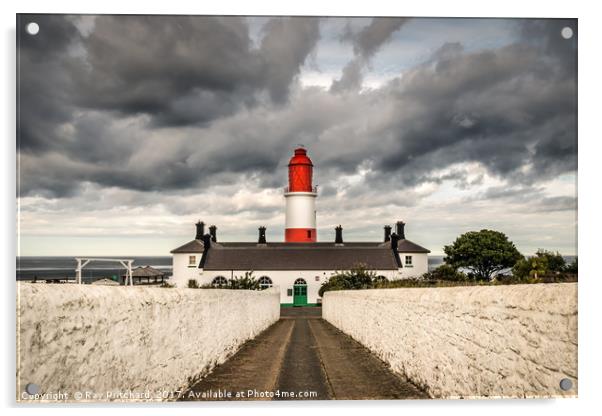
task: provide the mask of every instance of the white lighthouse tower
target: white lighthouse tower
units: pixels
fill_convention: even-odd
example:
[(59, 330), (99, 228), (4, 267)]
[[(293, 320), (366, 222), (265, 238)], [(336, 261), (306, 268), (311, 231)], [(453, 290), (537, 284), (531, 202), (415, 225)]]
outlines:
[(308, 156), (305, 148), (299, 147), (294, 150), (294, 155), (290, 160), (288, 167), (289, 181), (289, 185), (285, 190), (284, 196), (286, 201), (285, 228), (285, 242), (317, 242), (315, 199), (317, 195), (317, 189), (312, 186), (313, 163)]

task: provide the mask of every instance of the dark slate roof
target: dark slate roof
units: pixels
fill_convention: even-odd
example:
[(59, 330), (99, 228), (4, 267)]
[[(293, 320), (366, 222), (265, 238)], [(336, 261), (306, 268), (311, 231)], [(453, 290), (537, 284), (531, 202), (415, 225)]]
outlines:
[(171, 251), (170, 253), (202, 253), (204, 250), (204, 246), (202, 240), (197, 240), (195, 239)]
[(403, 239), (404, 240), (399, 240), (398, 245), (398, 252), (417, 253), (430, 253), (430, 250), (427, 249), (417, 244), (416, 244), (409, 240)]
[[(301, 248), (305, 249), (310, 248), (327, 248), (331, 247), (344, 248), (389, 248), (390, 242), (347, 242), (342, 246), (337, 245), (333, 242), (297, 243), (271, 242), (261, 246), (264, 248)], [(431, 253), (429, 250), (409, 240), (403, 239), (398, 242), (398, 252), (417, 253)], [(204, 249), (202, 240), (193, 240), (171, 251), (171, 253), (202, 253)], [(232, 248), (258, 248), (257, 242), (221, 242), (219, 243), (213, 243), (213, 247)]]
[[(306, 248), (310, 247), (314, 248), (335, 247), (375, 247), (384, 246), (389, 247), (391, 243), (377, 242), (345, 242), (343, 246), (335, 244), (334, 242), (314, 242), (310, 243), (306, 242), (269, 242), (263, 245), (264, 246), (275, 248), (276, 247), (299, 247)], [(227, 248), (242, 247), (258, 247), (258, 242), (218, 242), (219, 245)]]
[(366, 243), (337, 246), (332, 243), (303, 243), (299, 244), (283, 243), (275, 243), (260, 245), (255, 243), (246, 245), (220, 244), (213, 243), (207, 253), (204, 266), (204, 270), (344, 270), (349, 269), (358, 263), (365, 263), (370, 269), (385, 270), (397, 270), (396, 260), (393, 252), (388, 245), (380, 244)]

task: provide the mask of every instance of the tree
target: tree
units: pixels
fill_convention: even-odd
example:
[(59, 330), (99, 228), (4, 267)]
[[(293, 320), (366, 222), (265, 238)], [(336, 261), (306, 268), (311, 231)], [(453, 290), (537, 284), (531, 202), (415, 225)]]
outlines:
[(560, 272), (565, 269), (566, 263), (562, 256), (559, 252), (553, 253), (555, 252), (545, 250), (540, 248), (535, 255), (536, 257), (545, 258), (547, 262), (547, 270), (554, 272)]
[(371, 288), (380, 283), (382, 279), (373, 270), (369, 270), (365, 264), (359, 263), (349, 270), (336, 273), (331, 276), (328, 281), (322, 284), (319, 290), (319, 296), (323, 296), (324, 292), (331, 290), (339, 290), (366, 289)]
[(444, 247), (445, 256), (444, 261), (456, 269), (461, 268), (468, 269), (475, 276), (476, 280), (491, 280), (495, 273), (504, 269), (512, 267), (522, 257), (512, 242), (508, 240), (507, 236), (503, 233), (496, 231), (484, 229), (480, 231), (473, 231), (463, 234), (456, 239), (453, 244)]

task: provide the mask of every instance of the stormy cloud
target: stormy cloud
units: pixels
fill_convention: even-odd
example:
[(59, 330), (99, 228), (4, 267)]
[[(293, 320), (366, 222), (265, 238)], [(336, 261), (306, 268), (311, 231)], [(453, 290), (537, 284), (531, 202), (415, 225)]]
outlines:
[(408, 19), (404, 18), (395, 18), (381, 17), (372, 19), (371, 23), (355, 33), (350, 29), (343, 35), (343, 39), (350, 41), (353, 45), (353, 49), (355, 58), (348, 63), (343, 69), (341, 79), (333, 81), (331, 87), (331, 92), (337, 92), (360, 89), (362, 85), (364, 67), (369, 65), (371, 59), (383, 44), (387, 42), (395, 31), (399, 30)]
[[(382, 222), (406, 213), (425, 223), (463, 205), (475, 210), (503, 203), (512, 212), (554, 216), (555, 225), (577, 208), (573, 178), (577, 170), (576, 20), (493, 19), (484, 25), (473, 19), (433, 21), (401, 18), (349, 19), (342, 25), (329, 25), (328, 18), (282, 17), (265, 18), (205, 16), (91, 16), (84, 23), (81, 16), (20, 15), (18, 31), (19, 77), (18, 112), (19, 197), (30, 228), (23, 228), (25, 234), (37, 235), (36, 225), (50, 220), (64, 228), (81, 213), (120, 210), (124, 219), (143, 206), (167, 224), (182, 223), (202, 215), (226, 225), (240, 224), (232, 237), (244, 236), (259, 224), (281, 227), (281, 188), (286, 182), (286, 164), (295, 145), (305, 144), (316, 166), (315, 177), (321, 188), (319, 225), (326, 227), (347, 217), (359, 235), (374, 225), (374, 236), (380, 236)], [(338, 70), (325, 85), (310, 85), (304, 77), (310, 67), (319, 71), (334, 64)], [(496, 45), (478, 43), (489, 25), (504, 34)], [(465, 26), (464, 38), (447, 28), (436, 37), (437, 27), (447, 22)], [(30, 37), (22, 29), (32, 19), (40, 24), (40, 34)], [(564, 26), (572, 27), (575, 37), (566, 40), (559, 35)], [(466, 220), (465, 227), (488, 225), (484, 215), (478, 224)], [(367, 79), (378, 79), (378, 85), (365, 88)], [(510, 230), (521, 228), (508, 217)], [(416, 47), (411, 63), (404, 59)], [(328, 46), (332, 62), (323, 57)], [(429, 49), (422, 48), (428, 34)], [(82, 233), (93, 236), (87, 225)]]

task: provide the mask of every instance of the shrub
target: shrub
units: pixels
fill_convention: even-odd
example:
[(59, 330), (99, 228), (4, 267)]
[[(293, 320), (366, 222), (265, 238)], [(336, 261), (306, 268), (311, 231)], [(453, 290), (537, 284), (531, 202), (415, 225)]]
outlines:
[(240, 289), (255, 290), (259, 290), (259, 282), (255, 278), (252, 271), (250, 272), (245, 272), (244, 276), (236, 276), (228, 280), (228, 285), (224, 288), (233, 289)]
[(560, 272), (564, 270), (566, 266), (566, 262), (562, 256), (558, 251), (556, 252), (548, 251), (543, 249), (539, 249), (534, 256), (541, 258), (545, 258), (547, 263), (547, 270), (553, 272)]
[(365, 264), (359, 263), (347, 271), (339, 272), (332, 275), (327, 282), (322, 284), (319, 290), (319, 296), (323, 296), (324, 292), (331, 290), (360, 289), (365, 289), (374, 287), (383, 283), (382, 277), (376, 275), (374, 271), (368, 269)]
[(546, 274), (549, 270), (548, 265), (548, 258), (545, 256), (537, 256), (527, 257), (529, 258), (523, 257), (516, 262), (512, 269), (512, 274), (515, 281), (522, 281), (533, 278), (535, 279)]
[(198, 283), (196, 279), (191, 279), (189, 280), (188, 281), (188, 288), (199, 288), (199, 287)]
[(468, 280), (468, 276), (466, 274), (459, 271), (451, 265), (447, 264), (443, 264), (435, 269), (422, 275), (421, 280), (432, 280), (455, 281), (464, 281)]

